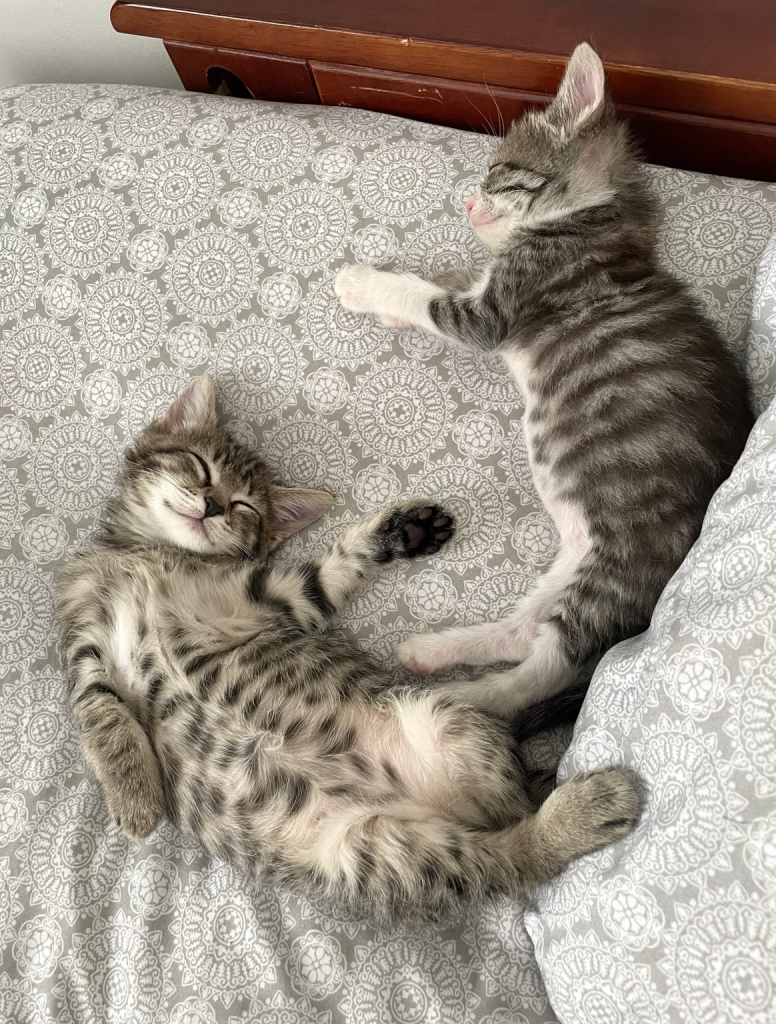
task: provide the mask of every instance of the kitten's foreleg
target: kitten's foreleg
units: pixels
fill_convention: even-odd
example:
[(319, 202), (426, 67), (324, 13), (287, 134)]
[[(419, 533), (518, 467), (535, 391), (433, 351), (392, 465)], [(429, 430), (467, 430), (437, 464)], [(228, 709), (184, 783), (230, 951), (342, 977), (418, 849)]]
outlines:
[(433, 333), (439, 333), (428, 312), (429, 301), (445, 294), (444, 289), (413, 274), (407, 273), (398, 274), (380, 271), (365, 265), (351, 265), (343, 268), (335, 279), (335, 291), (343, 306), (350, 311), (371, 314), (381, 319), (389, 326), (408, 324), (420, 327)]
[(69, 673), (72, 684), (70, 699), (73, 717), (80, 728), (84, 752), (100, 783), (111, 815), (121, 829), (131, 838), (141, 838), (150, 834), (166, 814), (164, 792), (159, 765), (146, 733), (116, 688), (112, 685), (103, 654), (96, 645), (81, 645), (73, 648), (68, 654)]
[(485, 272), (468, 290), (460, 291), (455, 288), (446, 288), (408, 273), (389, 273), (364, 265), (349, 265), (340, 270), (335, 281), (335, 291), (344, 307), (352, 311), (375, 315), (387, 324), (407, 323), (443, 337), (485, 350), (495, 349), (505, 336), (507, 325), (499, 306), (491, 294), (490, 279)]
[(298, 621), (307, 627), (320, 624), (337, 613), (356, 592), (379, 575), (385, 565), (395, 558), (409, 559), (434, 553), (453, 536), (455, 529), (453, 516), (440, 506), (426, 501), (413, 500), (366, 518), (344, 532), (318, 557), (297, 567), (268, 570), (261, 568), (253, 570), (248, 579), (248, 597), (257, 603), (269, 599), (283, 602)]

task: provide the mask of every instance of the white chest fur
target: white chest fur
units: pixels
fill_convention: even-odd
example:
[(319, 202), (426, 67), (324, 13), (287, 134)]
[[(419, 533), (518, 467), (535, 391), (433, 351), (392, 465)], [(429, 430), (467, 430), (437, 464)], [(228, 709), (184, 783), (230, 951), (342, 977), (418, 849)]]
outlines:
[(529, 461), (535, 486), (543, 504), (555, 523), (563, 544), (571, 546), (580, 558), (589, 546), (589, 535), (585, 517), (582, 508), (558, 496), (558, 482), (553, 471), (552, 448), (548, 450), (549, 461), (538, 465), (534, 456), (537, 429), (531, 422), (531, 414), (540, 400), (531, 386), (533, 370), (528, 352), (515, 350), (503, 353), (504, 361), (514, 376), (523, 395), (525, 406), (523, 425)]
[(119, 602), (114, 609), (114, 623), (111, 638), (111, 653), (113, 660), (115, 673), (122, 686), (128, 694), (136, 693), (140, 684), (140, 675), (137, 664), (138, 642), (138, 634), (135, 610), (126, 602)]

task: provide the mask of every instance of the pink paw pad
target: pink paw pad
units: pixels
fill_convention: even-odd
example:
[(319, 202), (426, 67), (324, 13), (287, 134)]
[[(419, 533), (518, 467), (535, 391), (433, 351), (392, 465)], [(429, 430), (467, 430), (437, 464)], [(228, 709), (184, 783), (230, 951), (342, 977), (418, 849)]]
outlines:
[(402, 666), (407, 670), (417, 674), (423, 675), (432, 673), (432, 667), (419, 661), (418, 659), (413, 656), (408, 656), (401, 659)]

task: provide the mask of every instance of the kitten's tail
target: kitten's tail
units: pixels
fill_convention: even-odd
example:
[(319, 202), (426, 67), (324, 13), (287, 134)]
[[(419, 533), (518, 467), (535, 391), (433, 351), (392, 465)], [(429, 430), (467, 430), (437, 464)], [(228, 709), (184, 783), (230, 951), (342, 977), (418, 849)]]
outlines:
[(514, 739), (519, 742), (539, 732), (564, 724), (575, 721), (581, 708), (589, 686), (589, 679), (576, 683), (557, 694), (520, 711), (510, 723), (510, 730)]

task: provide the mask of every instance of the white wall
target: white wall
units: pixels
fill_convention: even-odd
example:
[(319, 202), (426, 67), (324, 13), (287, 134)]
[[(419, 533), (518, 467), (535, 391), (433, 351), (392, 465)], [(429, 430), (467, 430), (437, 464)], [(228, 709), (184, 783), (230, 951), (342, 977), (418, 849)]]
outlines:
[(135, 84), (181, 88), (181, 84), (160, 40), (117, 33), (112, 28), (109, 17), (112, 0), (0, 0), (0, 88), (12, 85), (32, 83), (78, 83), (85, 82)]

